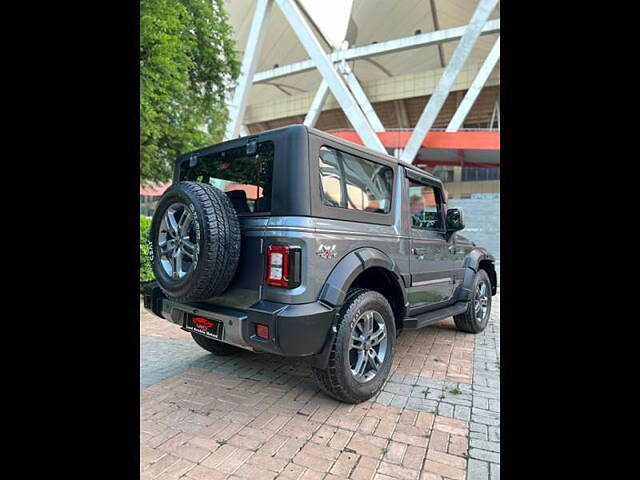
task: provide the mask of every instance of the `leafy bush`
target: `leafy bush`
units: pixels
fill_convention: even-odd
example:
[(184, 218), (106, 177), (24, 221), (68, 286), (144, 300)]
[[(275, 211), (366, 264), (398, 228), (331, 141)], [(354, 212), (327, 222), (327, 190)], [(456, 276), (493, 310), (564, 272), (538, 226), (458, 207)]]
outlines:
[(154, 280), (154, 277), (150, 260), (150, 248), (148, 240), (151, 223), (151, 218), (140, 215), (140, 283), (145, 283)]

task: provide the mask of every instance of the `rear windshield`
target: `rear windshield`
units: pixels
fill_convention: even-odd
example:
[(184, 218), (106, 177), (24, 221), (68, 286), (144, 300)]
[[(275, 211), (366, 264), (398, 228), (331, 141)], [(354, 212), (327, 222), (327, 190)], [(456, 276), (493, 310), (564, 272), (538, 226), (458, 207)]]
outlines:
[(232, 202), (237, 213), (242, 214), (265, 212), (271, 212), (272, 183), (274, 152), (274, 144), (271, 140), (257, 143), (256, 154), (247, 156), (247, 148), (244, 146), (198, 157), (198, 162), (196, 166), (190, 168), (188, 160), (181, 165), (179, 179), (207, 183), (218, 188), (227, 194)]

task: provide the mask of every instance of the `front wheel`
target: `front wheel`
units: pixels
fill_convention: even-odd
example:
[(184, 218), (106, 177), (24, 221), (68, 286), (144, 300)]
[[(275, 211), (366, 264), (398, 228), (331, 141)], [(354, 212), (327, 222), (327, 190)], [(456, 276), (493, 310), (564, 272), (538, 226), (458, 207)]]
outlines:
[(380, 293), (365, 289), (358, 289), (350, 293), (340, 311), (337, 326), (338, 330), (332, 345), (327, 369), (313, 368), (313, 375), (320, 388), (329, 395), (343, 402), (350, 403), (364, 402), (374, 396), (381, 388), (389, 373), (391, 367), (396, 335), (394, 315), (389, 303)]
[(480, 269), (474, 277), (473, 294), (466, 311), (464, 313), (454, 316), (454, 321), (458, 330), (470, 333), (477, 333), (481, 332), (485, 329), (489, 319), (491, 311), (491, 295), (492, 291), (491, 282), (485, 270)]

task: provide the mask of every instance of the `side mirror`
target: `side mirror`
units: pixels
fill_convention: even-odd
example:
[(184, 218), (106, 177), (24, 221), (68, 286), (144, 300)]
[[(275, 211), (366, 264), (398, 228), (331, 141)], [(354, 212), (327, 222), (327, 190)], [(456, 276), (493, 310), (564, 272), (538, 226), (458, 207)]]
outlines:
[(453, 232), (465, 229), (464, 220), (464, 215), (462, 209), (453, 208), (447, 210), (446, 219), (446, 228), (447, 232)]

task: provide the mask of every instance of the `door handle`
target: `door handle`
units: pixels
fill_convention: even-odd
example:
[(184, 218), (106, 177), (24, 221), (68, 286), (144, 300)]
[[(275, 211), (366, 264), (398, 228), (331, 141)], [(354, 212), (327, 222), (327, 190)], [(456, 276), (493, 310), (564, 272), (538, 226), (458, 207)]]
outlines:
[(456, 246), (454, 245), (452, 245), (448, 247), (449, 251), (451, 254), (455, 254), (456, 252)]
[(412, 254), (416, 256), (420, 259), (423, 259), (426, 252), (426, 250), (422, 248), (413, 248), (412, 250)]

